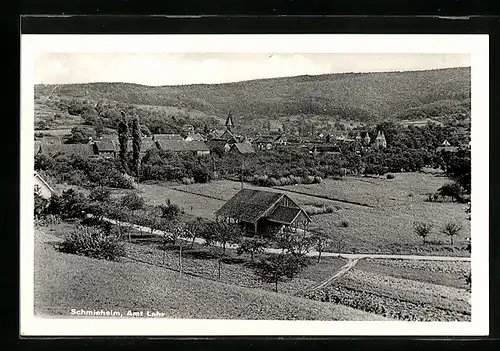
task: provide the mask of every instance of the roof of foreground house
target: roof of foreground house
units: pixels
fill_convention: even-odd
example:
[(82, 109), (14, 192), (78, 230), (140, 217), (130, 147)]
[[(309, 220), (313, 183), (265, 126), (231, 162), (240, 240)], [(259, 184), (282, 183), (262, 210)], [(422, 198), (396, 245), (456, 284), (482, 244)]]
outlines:
[[(242, 189), (223, 205), (215, 214), (219, 216), (232, 218), (241, 221), (254, 223), (272, 209), (274, 205), (286, 195), (281, 193), (250, 189)], [(268, 216), (268, 220), (289, 225), (297, 216), (302, 211), (310, 221), (310, 217), (299, 207), (289, 207), (278, 205)]]

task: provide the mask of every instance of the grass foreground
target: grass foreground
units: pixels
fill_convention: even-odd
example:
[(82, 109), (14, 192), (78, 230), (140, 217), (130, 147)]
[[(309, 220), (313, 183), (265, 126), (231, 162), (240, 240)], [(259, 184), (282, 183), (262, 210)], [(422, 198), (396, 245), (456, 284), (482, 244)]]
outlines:
[(36, 228), (35, 233), (35, 265), (34, 288), (35, 314), (39, 316), (50, 315), (70, 316), (71, 309), (95, 310), (99, 309), (119, 311), (125, 316), (128, 311), (158, 311), (165, 314), (165, 318), (241, 319), (302, 320), (330, 320), (371, 321), (388, 320), (386, 318), (340, 305), (324, 303), (258, 289), (251, 289), (184, 275), (180, 280), (177, 273), (159, 267), (137, 262), (112, 262), (73, 255), (60, 253), (52, 245), (61, 239)]

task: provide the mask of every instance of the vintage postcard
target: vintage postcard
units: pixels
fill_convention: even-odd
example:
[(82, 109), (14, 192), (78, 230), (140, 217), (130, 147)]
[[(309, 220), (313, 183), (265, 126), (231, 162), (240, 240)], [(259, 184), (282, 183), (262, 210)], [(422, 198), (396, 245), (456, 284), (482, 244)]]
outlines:
[(21, 150), (21, 335), (163, 335), (167, 336), (278, 335), (487, 335), (489, 322), (488, 269), (488, 35), (22, 35)]

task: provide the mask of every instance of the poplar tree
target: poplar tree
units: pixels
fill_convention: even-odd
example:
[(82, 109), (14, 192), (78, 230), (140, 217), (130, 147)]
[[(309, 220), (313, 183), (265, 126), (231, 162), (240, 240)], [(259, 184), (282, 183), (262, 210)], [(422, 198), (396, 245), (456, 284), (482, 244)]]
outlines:
[(118, 126), (118, 130), (119, 148), (120, 146), (119, 153), (120, 161), (124, 172), (126, 173), (128, 172), (127, 159), (128, 137), (129, 132), (128, 128), (128, 124), (125, 117), (125, 113), (121, 110), (121, 119)]
[(142, 139), (141, 131), (139, 121), (137, 117), (133, 118), (132, 131), (132, 135), (133, 163), (134, 171), (138, 182), (139, 181), (140, 173), (140, 153), (141, 149)]

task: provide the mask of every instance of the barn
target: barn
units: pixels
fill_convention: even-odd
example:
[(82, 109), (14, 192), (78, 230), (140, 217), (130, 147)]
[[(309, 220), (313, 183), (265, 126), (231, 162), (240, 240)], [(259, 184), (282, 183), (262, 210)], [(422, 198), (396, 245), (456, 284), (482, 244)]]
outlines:
[(310, 216), (292, 200), (286, 195), (281, 193), (250, 189), (242, 189), (225, 203), (215, 214), (218, 219), (222, 219), (230, 222), (239, 223), (244, 229), (248, 235), (253, 236), (258, 235), (262, 237), (269, 237), (285, 230), (295, 231), (306, 230), (311, 220)]

